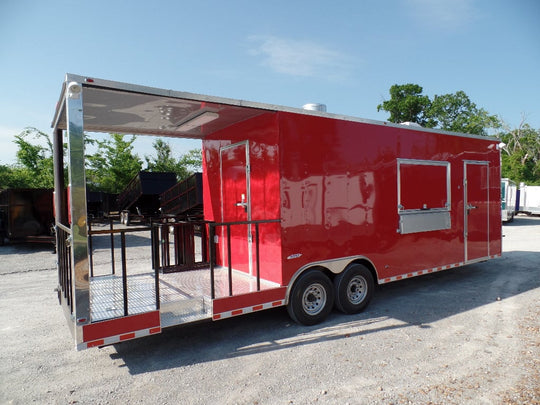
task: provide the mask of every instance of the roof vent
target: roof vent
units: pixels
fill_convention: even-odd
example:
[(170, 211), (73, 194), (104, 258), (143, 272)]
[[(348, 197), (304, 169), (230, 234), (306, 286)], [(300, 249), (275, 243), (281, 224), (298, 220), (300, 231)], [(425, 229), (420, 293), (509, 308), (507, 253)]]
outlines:
[(415, 122), (412, 122), (408, 121), (406, 122), (402, 122), (399, 124), (403, 125), (417, 127), (422, 127), (421, 125)]
[(326, 106), (325, 104), (315, 103), (310, 103), (303, 105), (303, 109), (307, 110), (323, 112), (326, 112)]

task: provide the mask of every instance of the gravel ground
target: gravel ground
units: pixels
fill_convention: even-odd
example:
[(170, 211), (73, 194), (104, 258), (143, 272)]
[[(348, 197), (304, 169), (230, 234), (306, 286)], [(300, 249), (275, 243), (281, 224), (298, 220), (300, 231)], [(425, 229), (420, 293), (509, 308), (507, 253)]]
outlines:
[(500, 259), (381, 286), (367, 310), (359, 315), (348, 316), (335, 312), (321, 325), (305, 327), (291, 323), (284, 307), (221, 321), (168, 329), (159, 335), (108, 347), (77, 352), (54, 291), (56, 284), (55, 258), (49, 247), (0, 246), (0, 404), (26, 404), (30, 403), (77, 404), (319, 404), (540, 404), (540, 218), (520, 217), (504, 227), (504, 256)]

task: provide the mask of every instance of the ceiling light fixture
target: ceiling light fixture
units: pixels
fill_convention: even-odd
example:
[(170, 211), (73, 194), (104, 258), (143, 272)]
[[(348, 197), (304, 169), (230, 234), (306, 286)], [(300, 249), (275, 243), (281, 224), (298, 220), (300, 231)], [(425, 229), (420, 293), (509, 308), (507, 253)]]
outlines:
[(215, 120), (215, 119), (219, 118), (219, 114), (214, 112), (206, 111), (178, 125), (177, 130), (182, 131), (189, 131), (193, 129), (201, 126)]

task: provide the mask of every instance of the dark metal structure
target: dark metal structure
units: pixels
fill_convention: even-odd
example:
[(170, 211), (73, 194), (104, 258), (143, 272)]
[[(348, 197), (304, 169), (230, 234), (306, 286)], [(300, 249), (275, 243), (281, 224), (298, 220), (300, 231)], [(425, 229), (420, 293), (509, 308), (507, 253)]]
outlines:
[(160, 206), (159, 195), (176, 184), (177, 181), (175, 173), (169, 172), (154, 172), (140, 171), (128, 184), (124, 190), (118, 197), (118, 206), (121, 212), (121, 219), (124, 224), (128, 224), (133, 216), (143, 220), (159, 215), (159, 210)]
[(54, 243), (53, 228), (54, 224), (53, 207), (53, 189), (36, 189), (26, 188), (24, 189), (9, 189), (0, 191), (0, 244), (4, 243), (6, 239), (11, 242)]
[(203, 217), (203, 196), (202, 173), (195, 173), (162, 193), (160, 197), (161, 214), (165, 216), (174, 216), (183, 215), (191, 217)]

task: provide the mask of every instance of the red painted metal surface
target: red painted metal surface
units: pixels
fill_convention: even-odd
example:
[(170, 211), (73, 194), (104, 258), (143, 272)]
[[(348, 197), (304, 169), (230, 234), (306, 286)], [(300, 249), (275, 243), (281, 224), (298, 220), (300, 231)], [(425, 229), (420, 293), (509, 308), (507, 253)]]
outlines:
[[(249, 145), (247, 141), (227, 146), (220, 149), (221, 205), (221, 222), (243, 222), (250, 220), (250, 207), (251, 203), (248, 181), (249, 177), (248, 168)], [(236, 269), (251, 274), (252, 266), (250, 253), (251, 249), (251, 230), (248, 224), (228, 227), (222, 227), (218, 231), (222, 241), (230, 240), (231, 261)], [(221, 251), (224, 266), (228, 266), (228, 258), (229, 246), (222, 242)], [(231, 234), (227, 240), (227, 232)]]
[[(262, 233), (261, 256), (262, 278), (287, 286), (299, 271), (314, 264), (345, 258), (364, 258), (373, 264), (380, 282), (387, 282), (455, 267), (480, 259), (487, 259), (501, 254), (501, 234), (499, 201), (500, 173), (497, 141), (418, 130), (284, 112), (265, 114), (223, 130), (203, 140), (205, 176), (204, 182), (205, 219), (218, 221), (221, 217), (220, 185), (224, 184), (234, 195), (227, 204), (240, 201), (238, 187), (244, 189), (243, 179), (240, 186), (227, 183), (218, 166), (220, 149), (243, 141), (248, 145), (250, 171), (249, 175), (252, 219), (281, 219), (280, 224), (268, 224)], [(450, 222), (449, 228), (400, 234), (400, 210), (416, 210), (428, 213), (430, 209), (448, 211)], [(258, 306), (257, 294), (248, 294), (240, 300), (228, 299), (228, 310), (235, 311), (235, 305)], [(480, 207), (471, 214), (466, 215), (465, 174), (469, 179), (469, 201)], [(481, 162), (465, 170), (465, 161)], [(239, 220), (238, 210), (228, 218)], [(469, 229), (468, 237), (464, 232), (466, 225)]]
[[(203, 194), (205, 219), (217, 222), (248, 219), (243, 206), (236, 206), (237, 202), (242, 202), (242, 194), (246, 193), (246, 202), (250, 204), (251, 220), (280, 219), (280, 173), (278, 151), (277, 113), (267, 113), (215, 133), (203, 141)], [(279, 223), (260, 224), (260, 266), (261, 278), (281, 284), (282, 280), (281, 239), (281, 229)], [(219, 242), (216, 246), (217, 265), (227, 265), (226, 248), (220, 228), (215, 231), (219, 237)], [(246, 180), (239, 176), (241, 166), (246, 164), (247, 160), (239, 157), (247, 150), (239, 145), (246, 145), (249, 152), (249, 196), (244, 184)], [(232, 264), (235, 269), (246, 271), (245, 259), (248, 252), (239, 253), (235, 248), (232, 252)], [(247, 238), (247, 226), (231, 226), (231, 236), (235, 236), (235, 244), (243, 243), (243, 247), (248, 245), (241, 238)], [(255, 247), (253, 242), (249, 247), (252, 252), (252, 269), (255, 269)], [(220, 169), (220, 155), (232, 158)], [(223, 201), (223, 217), (221, 195), (222, 185), (227, 201)], [(230, 179), (236, 176), (242, 184), (238, 186)], [(238, 143), (238, 147), (227, 148)], [(254, 225), (250, 233), (255, 234)], [(225, 176), (221, 178), (223, 169)]]
[[(293, 255), (296, 259), (284, 262), (284, 279), (285, 283), (301, 267), (312, 262), (359, 255), (367, 257), (375, 266), (379, 279), (464, 261), (463, 160), (487, 161), (490, 168), (490, 202), (486, 202), (492, 227), (489, 236), (492, 254), (500, 253), (500, 221), (495, 194), (499, 189), (499, 154), (496, 141), (450, 135), (315, 117), (282, 113), (280, 122), (282, 183), (292, 190), (290, 194), (302, 194), (283, 199), (296, 202), (290, 206), (282, 205), (283, 258)], [(410, 159), (450, 162), (451, 228), (446, 230), (413, 233), (405, 235), (398, 233), (399, 219), (397, 204), (397, 159)], [(429, 172), (431, 168), (425, 167), (425, 177), (419, 173), (418, 194), (423, 190), (434, 190), (434, 198), (427, 204), (440, 205), (443, 193), (439, 179), (441, 173)], [(410, 194), (411, 204), (421, 204)]]
[[(500, 169), (497, 141), (403, 128), (284, 112), (276, 112), (259, 116), (214, 134), (203, 142), (205, 157), (205, 219), (219, 219), (219, 169), (215, 164), (221, 147), (243, 141), (248, 141), (250, 153), (251, 207), (254, 219), (281, 219), (281, 223), (264, 232), (261, 262), (264, 268), (263, 278), (287, 286), (297, 271), (313, 263), (349, 257), (365, 257), (374, 265), (379, 280), (391, 280), (434, 269), (501, 254), (500, 212), (498, 202)], [(400, 221), (398, 198), (400, 191), (403, 209), (443, 209), (449, 201), (450, 229), (402, 234), (398, 232)], [(481, 208), (475, 212), (492, 225), (488, 228), (476, 222), (470, 224), (471, 232), (468, 242), (470, 257), (466, 258), (464, 229), (465, 224), (464, 161), (484, 162), (483, 173), (471, 173), (470, 177), (475, 179), (480, 175), (490, 179), (471, 185), (482, 195), (475, 195), (474, 199), (482, 199)], [(398, 159), (426, 161), (427, 165), (401, 165), (402, 189), (398, 190)], [(449, 162), (450, 182), (446, 182), (447, 166), (429, 165), (430, 161)]]
[[(484, 164), (466, 163), (465, 168), (465, 172), (467, 183), (465, 199), (467, 210), (465, 216), (467, 223), (466, 246), (467, 260), (474, 260), (489, 255), (489, 245), (488, 241), (489, 235), (489, 213), (488, 198), (489, 194), (488, 183), (488, 166)], [(499, 222), (490, 226), (499, 226)]]
[[(160, 326), (160, 317), (159, 310), (145, 313), (93, 323), (83, 326), (83, 342), (89, 342), (117, 335), (123, 335), (125, 340), (130, 338), (126, 337), (132, 332), (145, 329), (156, 328)], [(94, 345), (98, 346), (104, 344), (102, 342)]]
[(213, 301), (213, 310), (214, 314), (218, 314), (242, 308), (253, 307), (252, 310), (254, 311), (262, 309), (261, 304), (285, 299), (286, 288), (283, 287), (274, 289), (264, 290), (257, 293), (238, 295), (237, 296), (220, 298)]
[(400, 183), (401, 187), (400, 191), (401, 203), (404, 209), (421, 209), (444, 208), (447, 201), (447, 170), (445, 166), (415, 164), (402, 164), (400, 167)]

